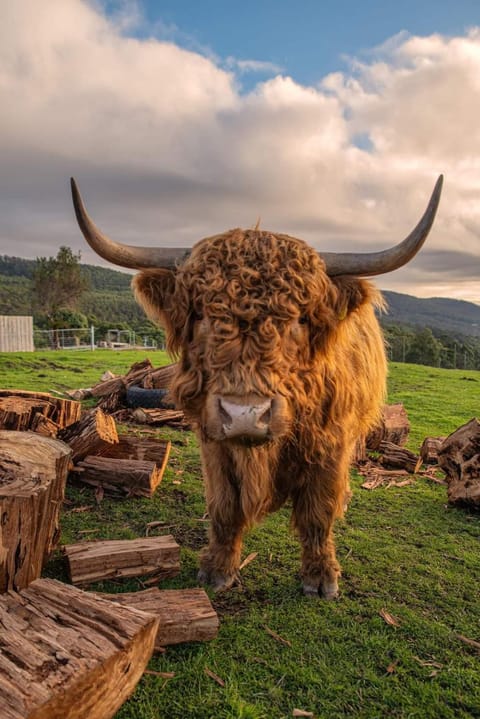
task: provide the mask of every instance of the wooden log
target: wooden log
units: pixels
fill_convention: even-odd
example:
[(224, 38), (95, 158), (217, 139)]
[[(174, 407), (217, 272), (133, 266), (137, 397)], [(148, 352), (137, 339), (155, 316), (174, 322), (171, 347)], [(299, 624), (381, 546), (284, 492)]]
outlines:
[(63, 501), (65, 485), (71, 454), (70, 448), (60, 441), (29, 432), (19, 432), (0, 430), (0, 593), (10, 589), (21, 589), (40, 576), (43, 565), (57, 543), (59, 535), (59, 512)]
[(101, 580), (124, 577), (135, 577), (145, 575), (154, 575), (160, 579), (176, 576), (180, 569), (180, 548), (171, 535), (149, 537), (132, 540), (109, 540), (94, 542), (84, 542), (65, 546), (64, 550), (66, 554), (72, 583), (81, 586)]
[(98, 383), (94, 385), (91, 389), (91, 395), (96, 398), (99, 397), (104, 397), (118, 392), (119, 393), (125, 392), (125, 381), (123, 377), (114, 377)]
[(157, 425), (158, 426), (172, 422), (181, 423), (184, 421), (184, 413), (180, 410), (173, 410), (158, 408), (151, 409), (139, 408), (132, 412), (132, 418), (137, 422), (141, 424)]
[(379, 447), (379, 451), (381, 454), (379, 461), (383, 466), (400, 469), (404, 469), (410, 473), (415, 473), (419, 471), (422, 465), (422, 460), (419, 456), (407, 449), (394, 444), (390, 442), (382, 441)]
[(378, 450), (381, 442), (386, 441), (401, 446), (403, 446), (407, 441), (410, 429), (410, 425), (406, 411), (402, 403), (388, 405), (383, 405), (381, 423), (369, 433), (366, 439), (366, 445), (367, 449), (374, 451)]
[(29, 430), (36, 414), (39, 413), (55, 422), (62, 428), (66, 427), (80, 419), (81, 407), (79, 402), (51, 396), (47, 393), (31, 392), (25, 390), (9, 389), (0, 389), (0, 428), (21, 431)]
[(60, 429), (59, 425), (55, 422), (49, 418), (38, 412), (34, 416), (31, 425), (31, 431), (35, 432), (44, 436), (56, 437)]
[(446, 476), (448, 501), (454, 505), (464, 506), (476, 509), (480, 508), (480, 422), (477, 418), (473, 418), (447, 437), (442, 444), (438, 454), (439, 464)]
[(19, 593), (11, 592), (0, 597), (0, 625), (2, 629), (0, 644), (0, 716), (4, 719), (111, 719), (133, 691), (143, 673), (152, 653), (158, 625), (157, 618), (129, 607), (118, 605), (52, 579), (39, 579)]
[(171, 384), (178, 367), (178, 363), (173, 363), (168, 365), (155, 369), (146, 374), (143, 380), (142, 385), (143, 387), (151, 389), (170, 389)]
[(80, 421), (59, 432), (58, 437), (70, 445), (72, 452), (72, 460), (75, 464), (83, 459), (88, 455), (95, 454), (106, 445), (110, 445), (118, 442), (118, 437), (115, 420), (110, 416), (104, 413), (100, 408), (96, 408), (85, 414)]
[(162, 479), (165, 465), (158, 466), (155, 462), (89, 455), (75, 466), (71, 476), (80, 481), (94, 487), (101, 487), (106, 491), (114, 495), (152, 497)]
[(438, 464), (438, 453), (441, 446), (445, 439), (445, 437), (426, 437), (424, 440), (420, 449), (420, 455), (424, 463), (433, 465)]
[(204, 589), (161, 590), (156, 587), (142, 591), (129, 593), (107, 594), (96, 594), (123, 606), (130, 606), (153, 615), (159, 619), (159, 625), (155, 642), (155, 649), (160, 649), (164, 646), (186, 642), (207, 641), (216, 637), (218, 633), (219, 619)]
[(127, 387), (134, 385), (141, 386), (143, 381), (144, 377), (153, 370), (153, 366), (150, 360), (148, 359), (143, 360), (132, 365), (125, 376), (125, 383)]
[(171, 441), (153, 439), (149, 437), (140, 437), (124, 434), (118, 434), (118, 443), (111, 445), (106, 445), (100, 449), (98, 454), (105, 457), (110, 457), (134, 460), (142, 460), (154, 462), (158, 467), (165, 468), (168, 461), (171, 448)]

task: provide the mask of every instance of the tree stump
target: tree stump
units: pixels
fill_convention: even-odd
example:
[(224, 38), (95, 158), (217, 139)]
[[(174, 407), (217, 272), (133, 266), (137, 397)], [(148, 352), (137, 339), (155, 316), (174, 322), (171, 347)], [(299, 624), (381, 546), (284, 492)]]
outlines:
[(451, 504), (480, 509), (480, 423), (478, 419), (473, 418), (447, 437), (440, 448), (438, 457), (440, 466), (446, 474), (448, 500)]
[(65, 485), (71, 454), (70, 448), (60, 441), (29, 432), (17, 432), (0, 430), (0, 593), (10, 589), (21, 589), (40, 576), (43, 565), (58, 541), (59, 533), (58, 515), (63, 501)]
[(13, 592), (0, 596), (0, 625), (2, 629), (0, 641), (0, 716), (4, 719), (111, 719), (135, 688), (152, 653), (159, 621), (154, 617), (131, 608), (115, 604), (54, 580), (39, 579), (18, 594)]
[(110, 416), (104, 413), (99, 407), (84, 415), (80, 421), (59, 432), (59, 438), (68, 443), (72, 450), (72, 461), (76, 463), (83, 459), (88, 455), (95, 454), (105, 446), (118, 442), (118, 437), (115, 420)]
[(25, 390), (9, 389), (0, 389), (0, 429), (7, 429), (19, 431), (26, 431), (30, 429), (36, 413), (40, 413), (57, 424), (61, 428), (66, 427), (80, 419), (81, 407), (80, 403), (70, 400), (54, 397), (47, 393), (31, 392)]
[(154, 587), (143, 591), (113, 594), (96, 594), (124, 606), (130, 606), (153, 615), (160, 619), (155, 644), (155, 649), (160, 649), (167, 645), (197, 641), (209, 641), (218, 635), (219, 619), (204, 589), (161, 590)]
[(153, 575), (159, 579), (176, 576), (180, 570), (180, 548), (171, 535), (156, 536), (130, 540), (109, 540), (94, 542), (83, 542), (65, 546), (64, 550), (67, 556), (71, 580), (76, 585), (83, 586), (100, 580), (124, 577), (135, 577), (145, 575)]
[(72, 471), (72, 476), (82, 482), (95, 487), (101, 487), (110, 494), (124, 496), (139, 496), (148, 498), (152, 497), (162, 479), (164, 471), (164, 465), (159, 466), (153, 462), (142, 460), (136, 460), (99, 456), (87, 456), (84, 460), (79, 462)]
[(366, 440), (366, 445), (369, 450), (374, 451), (378, 450), (381, 442), (386, 441), (401, 446), (403, 446), (407, 441), (410, 429), (410, 425), (406, 411), (402, 403), (396, 403), (398, 404), (386, 405), (382, 408), (382, 416), (380, 424), (369, 433)]

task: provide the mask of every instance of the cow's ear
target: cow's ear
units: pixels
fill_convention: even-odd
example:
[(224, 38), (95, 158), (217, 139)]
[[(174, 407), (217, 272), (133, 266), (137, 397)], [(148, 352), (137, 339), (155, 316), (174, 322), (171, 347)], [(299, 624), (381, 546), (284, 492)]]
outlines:
[(369, 282), (359, 278), (348, 276), (338, 276), (331, 279), (337, 291), (337, 296), (334, 304), (336, 317), (339, 321), (343, 320), (352, 312), (356, 310), (365, 304), (370, 303), (376, 306), (380, 306), (382, 302), (380, 294), (376, 288)]
[(143, 308), (147, 315), (151, 320), (164, 326), (168, 324), (166, 315), (168, 315), (172, 305), (172, 298), (175, 286), (175, 277), (174, 273), (168, 270), (146, 270), (141, 272), (132, 279), (132, 287), (137, 301)]

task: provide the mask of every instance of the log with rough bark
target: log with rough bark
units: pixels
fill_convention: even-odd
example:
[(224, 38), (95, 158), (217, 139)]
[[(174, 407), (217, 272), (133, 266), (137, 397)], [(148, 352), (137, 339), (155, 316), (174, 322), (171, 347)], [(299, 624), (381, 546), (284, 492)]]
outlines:
[(39, 412), (34, 415), (31, 425), (31, 431), (41, 434), (45, 436), (56, 437), (60, 429), (59, 425), (55, 422)]
[(129, 593), (107, 594), (97, 594), (121, 605), (130, 606), (156, 616), (160, 620), (154, 648), (159, 649), (167, 645), (189, 642), (211, 640), (218, 635), (219, 619), (204, 589), (161, 590), (156, 587), (142, 591)]
[(132, 412), (132, 417), (137, 423), (144, 424), (155, 425), (160, 426), (164, 424), (175, 424), (180, 426), (185, 423), (184, 413), (180, 410), (174, 410), (158, 408), (153, 409), (139, 408)]
[(366, 439), (366, 448), (372, 451), (376, 451), (380, 448), (380, 443), (386, 441), (401, 446), (403, 446), (407, 441), (410, 429), (410, 425), (406, 411), (402, 403), (388, 405), (383, 405), (381, 423), (370, 432)]
[(32, 433), (0, 430), (0, 592), (24, 587), (40, 576), (43, 565), (58, 541), (59, 531), (59, 511), (63, 501), (65, 485), (71, 454), (70, 448), (60, 441)]
[(420, 469), (422, 465), (422, 461), (421, 457), (407, 449), (399, 446), (391, 442), (381, 441), (379, 448), (380, 456), (379, 461), (383, 466), (398, 469), (404, 469), (410, 473), (417, 473)]
[(20, 431), (32, 430), (32, 424), (37, 413), (56, 423), (61, 429), (70, 425), (79, 419), (81, 411), (81, 405), (76, 401), (53, 397), (49, 393), (31, 392), (25, 390), (9, 389), (0, 389), (0, 429), (6, 429)]
[(118, 443), (101, 448), (98, 454), (105, 457), (110, 457), (134, 460), (142, 460), (154, 462), (158, 466), (164, 468), (167, 463), (171, 448), (171, 442), (162, 440), (153, 439), (149, 437), (140, 437), (123, 434), (118, 434)]
[(151, 389), (170, 389), (172, 380), (177, 370), (178, 362), (155, 369), (153, 369), (148, 373), (147, 373), (143, 379), (142, 386)]
[(156, 618), (132, 608), (115, 604), (54, 580), (39, 579), (19, 593), (11, 592), (0, 597), (0, 716), (4, 719), (111, 719), (134, 690), (152, 654), (158, 623)]
[(426, 437), (424, 440), (420, 449), (420, 455), (424, 463), (432, 465), (438, 464), (438, 453), (440, 448), (442, 444), (446, 437)]
[(82, 586), (101, 580), (125, 577), (135, 577), (145, 575), (153, 575), (159, 579), (176, 576), (180, 570), (180, 548), (171, 535), (156, 536), (130, 540), (109, 540), (94, 542), (84, 542), (65, 546), (71, 580), (73, 584)]
[(142, 460), (135, 460), (111, 457), (89, 455), (79, 462), (72, 471), (71, 477), (91, 486), (100, 487), (111, 494), (125, 496), (138, 496), (151, 498), (156, 490), (162, 479), (165, 465), (158, 465), (154, 462)]
[(439, 463), (446, 475), (448, 500), (451, 504), (480, 509), (480, 420), (474, 418), (460, 427), (445, 439), (439, 451)]
[(101, 398), (112, 394), (125, 392), (125, 382), (124, 378), (120, 376), (101, 381), (91, 388), (91, 395), (96, 398)]
[(127, 387), (134, 385), (141, 386), (145, 376), (153, 370), (153, 366), (150, 360), (147, 357), (146, 359), (133, 364), (128, 371), (124, 378), (126, 383)]
[(83, 416), (80, 421), (59, 432), (58, 437), (70, 445), (72, 452), (72, 461), (76, 463), (82, 460), (88, 455), (95, 454), (106, 445), (110, 445), (118, 442), (118, 437), (115, 420), (110, 416), (104, 413), (99, 407), (90, 411)]

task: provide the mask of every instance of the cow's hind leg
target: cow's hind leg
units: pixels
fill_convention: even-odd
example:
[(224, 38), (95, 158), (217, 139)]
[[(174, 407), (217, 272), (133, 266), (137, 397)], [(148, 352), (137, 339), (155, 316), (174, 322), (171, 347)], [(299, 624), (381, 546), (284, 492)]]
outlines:
[(333, 535), (333, 525), (336, 517), (342, 514), (345, 495), (348, 485), (348, 473), (333, 475), (322, 470), (319, 474), (309, 476), (293, 494), (293, 523), (297, 530), (302, 547), (302, 567), (303, 591), (308, 596), (320, 596), (329, 601), (338, 597), (338, 581), (340, 574), (340, 567), (336, 557)]

